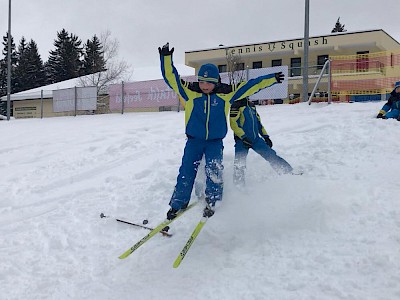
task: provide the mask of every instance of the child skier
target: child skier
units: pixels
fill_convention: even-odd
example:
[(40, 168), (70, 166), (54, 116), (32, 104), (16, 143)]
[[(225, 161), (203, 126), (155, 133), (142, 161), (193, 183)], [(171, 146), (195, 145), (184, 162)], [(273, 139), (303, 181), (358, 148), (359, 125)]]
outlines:
[(198, 71), (198, 82), (188, 82), (182, 81), (173, 63), (172, 55), (175, 48), (169, 49), (169, 42), (162, 47), (158, 48), (160, 56), (161, 70), (164, 79), (168, 86), (176, 92), (185, 102), (185, 131), (187, 139), (176, 185), (169, 204), (171, 207), (167, 213), (167, 220), (175, 218), (179, 210), (186, 208), (189, 203), (199, 163), (204, 155), (205, 159), (206, 187), (205, 194), (207, 204), (204, 210), (204, 216), (211, 217), (214, 213), (216, 201), (222, 200), (223, 188), (223, 166), (222, 162), (223, 156), (223, 140), (227, 132), (227, 123), (226, 119), (231, 105), (234, 101), (253, 94), (264, 88), (280, 83), (284, 80), (284, 76), (281, 72), (262, 76), (236, 85), (230, 85), (219, 83), (219, 70), (214, 64), (203, 64)]
[(261, 119), (256, 110), (255, 105), (247, 98), (246, 98), (233, 102), (230, 113), (230, 125), (234, 133), (235, 145), (234, 174), (234, 182), (236, 185), (243, 186), (245, 182), (246, 159), (250, 148), (251, 148), (269, 162), (273, 169), (279, 174), (284, 174), (292, 172), (293, 169), (288, 162), (276, 154), (276, 153), (272, 148), (272, 142), (267, 132), (261, 123)]
[(394, 118), (400, 121), (400, 81), (399, 81), (395, 83), (395, 85), (394, 89), (390, 94), (390, 96), (387, 103), (382, 107), (377, 116), (377, 118), (387, 119), (390, 118)]

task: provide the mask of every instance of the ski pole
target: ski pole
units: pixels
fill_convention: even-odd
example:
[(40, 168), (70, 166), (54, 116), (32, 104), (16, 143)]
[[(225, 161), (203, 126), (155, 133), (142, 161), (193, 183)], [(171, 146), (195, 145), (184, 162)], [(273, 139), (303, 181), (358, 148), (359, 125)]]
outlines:
[[(116, 221), (127, 224), (141, 228), (143, 228), (149, 230), (153, 230), (153, 228), (140, 224), (138, 224), (123, 220), (118, 218), (114, 218)], [(171, 237), (173, 235), (164, 231), (161, 231), (159, 232), (165, 236)], [(110, 218), (110, 216), (108, 216), (103, 213), (101, 213), (100, 216), (100, 218)], [(143, 219), (143, 224), (147, 224), (148, 222), (149, 221), (145, 219), (144, 221)]]

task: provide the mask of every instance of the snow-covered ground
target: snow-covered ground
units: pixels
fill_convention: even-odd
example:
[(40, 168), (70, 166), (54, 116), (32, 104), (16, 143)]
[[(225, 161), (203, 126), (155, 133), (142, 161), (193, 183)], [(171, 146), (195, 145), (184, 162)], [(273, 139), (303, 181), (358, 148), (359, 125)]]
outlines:
[(139, 113), (0, 121), (0, 134), (2, 141), (0, 148), (0, 299), (116, 299), (120, 300), (139, 299), (185, 300), (190, 299), (233, 299), (314, 300), (337, 299), (360, 300), (399, 300), (400, 293), (400, 121), (374, 119), (383, 102), (376, 103), (279, 105), (259, 107), (258, 110), (274, 144), (274, 149), (295, 167), (304, 170), (304, 176), (277, 176), (268, 164), (252, 151), (248, 157), (247, 192), (238, 192), (232, 184), (233, 139), (231, 130), (224, 142), (225, 187), (223, 204), (208, 222), (178, 269), (172, 268), (172, 264), (201, 216), (202, 206), (197, 206), (172, 225), (173, 238), (156, 236), (124, 261), (117, 257), (146, 234), (147, 230), (116, 222), (113, 218), (99, 218), (100, 213), (140, 223), (147, 218), (151, 227), (165, 218), (185, 144), (183, 112)]

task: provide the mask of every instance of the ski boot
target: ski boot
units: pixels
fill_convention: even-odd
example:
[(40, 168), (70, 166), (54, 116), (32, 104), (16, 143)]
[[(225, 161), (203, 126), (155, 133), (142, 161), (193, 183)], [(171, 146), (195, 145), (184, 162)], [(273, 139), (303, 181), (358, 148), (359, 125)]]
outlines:
[(203, 211), (203, 217), (207, 217), (208, 218), (214, 215), (215, 212), (208, 204)]
[(211, 201), (210, 200), (206, 198), (206, 202), (207, 202), (206, 206), (203, 211), (203, 217), (207, 217), (208, 218), (212, 216), (215, 212), (215, 203), (211, 203)]
[[(175, 208), (170, 208), (167, 213), (167, 220), (172, 220), (176, 217), (179, 210), (173, 209)], [(162, 231), (167, 232), (168, 232), (170, 228), (171, 227), (167, 226), (163, 228)]]

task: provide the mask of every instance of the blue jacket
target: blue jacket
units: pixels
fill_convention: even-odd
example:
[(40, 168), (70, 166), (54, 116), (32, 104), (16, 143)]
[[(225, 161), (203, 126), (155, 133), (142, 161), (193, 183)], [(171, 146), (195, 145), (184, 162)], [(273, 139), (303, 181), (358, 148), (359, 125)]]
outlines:
[(227, 117), (229, 113), (231, 104), (236, 100), (252, 95), (262, 89), (277, 83), (275, 74), (264, 75), (236, 85), (230, 85), (218, 83), (211, 94), (205, 94), (201, 91), (197, 82), (192, 83), (181, 80), (179, 74), (173, 64), (172, 55), (165, 56), (160, 54), (161, 70), (164, 79), (168, 86), (176, 92), (185, 102), (185, 131), (187, 135), (196, 138), (208, 140), (225, 138), (227, 131)]
[(393, 90), (390, 94), (390, 96), (387, 103), (383, 106), (379, 112), (385, 116), (390, 110), (394, 110), (395, 109), (400, 110), (400, 94), (395, 92), (395, 90)]
[(256, 110), (255, 105), (249, 101), (245, 98), (234, 102), (231, 108), (230, 115), (230, 125), (234, 133), (235, 140), (238, 138), (242, 139), (246, 137), (250, 139), (253, 143), (260, 135), (264, 137), (269, 135), (263, 126), (259, 115)]

